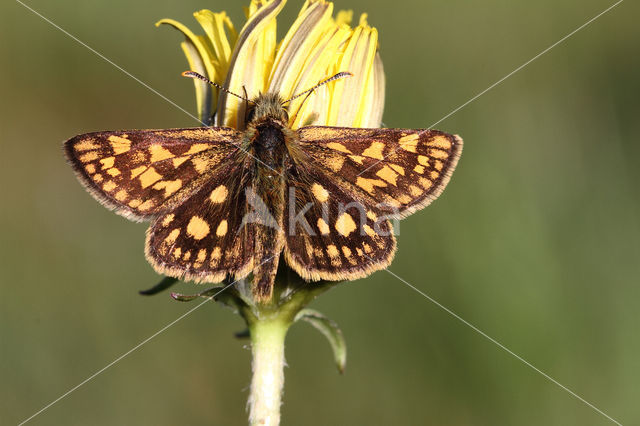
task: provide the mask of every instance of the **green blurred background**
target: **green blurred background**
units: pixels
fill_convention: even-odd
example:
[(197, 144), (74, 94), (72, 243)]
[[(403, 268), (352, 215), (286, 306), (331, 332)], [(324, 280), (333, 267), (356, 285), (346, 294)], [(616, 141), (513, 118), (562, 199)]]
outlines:
[[(640, 425), (640, 195), (640, 149), (639, 8), (637, 2), (626, 1), (436, 127), (465, 137), (465, 151), (450, 186), (434, 205), (402, 222), (398, 254), (390, 269), (622, 423)], [(13, 0), (0, 4), (0, 179), (2, 183), (0, 257), (2, 292), (0, 299), (0, 424), (17, 424), (194, 306), (172, 301), (167, 294), (144, 298), (136, 293), (159, 280), (142, 255), (145, 225), (132, 223), (104, 209), (84, 191), (63, 159), (61, 141), (77, 134), (97, 130), (193, 126), (193, 120)], [(424, 425), (604, 425), (613, 423), (384, 271), (369, 278), (337, 287), (311, 305), (340, 323), (349, 344), (347, 373), (340, 377), (332, 363), (329, 345), (306, 324), (294, 325), (288, 338), (283, 420), (284, 425)], [(538, 1), (487, 0), (481, 3), (458, 0), (379, 2), (340, 0), (335, 7), (368, 12), (370, 23), (379, 29), (387, 77), (387, 104), (384, 121), (388, 127), (427, 127), (612, 4), (602, 0)], [(212, 304), (199, 309), (31, 421), (33, 425), (197, 424), (244, 425), (251, 352), (231, 334), (244, 326), (229, 309)], [(243, 2), (224, 0), (57, 1), (27, 0), (32, 7), (186, 109), (195, 111), (192, 83), (178, 76), (187, 66), (178, 45), (183, 37), (169, 28), (154, 29), (154, 21), (168, 16), (198, 28), (190, 13), (199, 9), (226, 10), (240, 28)], [(290, 0), (280, 22), (290, 23), (302, 2)], [(193, 292), (192, 284), (180, 284), (178, 291)]]

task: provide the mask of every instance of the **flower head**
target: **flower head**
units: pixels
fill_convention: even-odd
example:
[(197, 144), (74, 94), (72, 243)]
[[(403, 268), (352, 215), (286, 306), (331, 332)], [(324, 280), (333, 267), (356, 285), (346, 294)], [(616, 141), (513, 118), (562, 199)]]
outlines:
[[(181, 23), (168, 19), (160, 20), (157, 25), (168, 24), (181, 31), (186, 37), (182, 47), (191, 69), (233, 92), (243, 94), (245, 90), (249, 99), (270, 92), (279, 94), (281, 98), (288, 99), (339, 72), (347, 71), (353, 74), (352, 78), (339, 80), (323, 86), (307, 99), (299, 97), (287, 105), (291, 119), (290, 126), (295, 129), (309, 124), (331, 126), (358, 127), (380, 127), (384, 102), (384, 71), (378, 51), (378, 35), (376, 29), (368, 25), (366, 13), (362, 15), (357, 26), (351, 27), (353, 12), (341, 11), (333, 17), (333, 3), (322, 0), (307, 0), (283, 40), (277, 42), (276, 33), (277, 17), (287, 0), (252, 0), (246, 11), (247, 21), (238, 34), (225, 12), (198, 11), (194, 15), (204, 30), (205, 35), (196, 35)], [(194, 80), (199, 120), (218, 126), (244, 128), (244, 102), (199, 80)], [(209, 122), (213, 110), (216, 116)]]

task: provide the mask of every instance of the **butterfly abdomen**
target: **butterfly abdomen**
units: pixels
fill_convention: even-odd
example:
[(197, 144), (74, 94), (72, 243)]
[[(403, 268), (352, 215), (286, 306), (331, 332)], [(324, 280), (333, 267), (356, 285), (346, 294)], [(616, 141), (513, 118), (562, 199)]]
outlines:
[(254, 263), (254, 293), (257, 299), (265, 301), (271, 298), (280, 255), (283, 249), (285, 239), (283, 230), (285, 191), (286, 182), (285, 178), (286, 148), (285, 141), (286, 137), (280, 123), (271, 120), (267, 120), (255, 127), (255, 135), (252, 143), (255, 173), (253, 187), (257, 196), (256, 203), (252, 207), (257, 214), (260, 222), (255, 228)]

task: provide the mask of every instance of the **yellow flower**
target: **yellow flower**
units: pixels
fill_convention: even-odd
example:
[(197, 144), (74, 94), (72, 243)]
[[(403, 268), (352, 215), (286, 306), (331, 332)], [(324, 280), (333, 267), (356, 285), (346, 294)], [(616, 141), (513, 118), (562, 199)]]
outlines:
[[(205, 35), (196, 35), (181, 23), (168, 19), (161, 20), (156, 25), (169, 24), (183, 33), (187, 39), (181, 44), (190, 68), (235, 93), (244, 94), (245, 89), (249, 99), (261, 93), (276, 92), (284, 99), (288, 99), (338, 72), (347, 71), (353, 74), (351, 78), (337, 80), (318, 89), (304, 102), (305, 96), (288, 103), (292, 129), (307, 125), (359, 127), (380, 127), (384, 105), (385, 83), (383, 67), (378, 51), (378, 35), (376, 29), (368, 25), (366, 14), (361, 15), (358, 26), (350, 27), (353, 11), (341, 11), (333, 18), (333, 3), (322, 0), (307, 0), (283, 40), (277, 43), (276, 34), (277, 17), (287, 0), (253, 0), (245, 11), (248, 20), (238, 35), (226, 12), (215, 13), (208, 10), (199, 11), (193, 14), (204, 30)], [(198, 114), (201, 121), (210, 125), (244, 128), (244, 102), (199, 80), (194, 80)], [(212, 111), (216, 114), (210, 122)]]

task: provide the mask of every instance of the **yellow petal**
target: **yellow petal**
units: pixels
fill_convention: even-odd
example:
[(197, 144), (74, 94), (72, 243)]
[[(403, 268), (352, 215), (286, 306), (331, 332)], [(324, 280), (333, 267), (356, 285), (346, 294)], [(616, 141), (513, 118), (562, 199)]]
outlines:
[(373, 72), (368, 83), (363, 102), (364, 108), (361, 113), (362, 115), (360, 126), (368, 128), (377, 128), (381, 126), (382, 118), (384, 109), (385, 91), (385, 76), (382, 61), (379, 53), (376, 53), (373, 68)]
[(326, 30), (332, 25), (331, 16), (334, 4), (323, 1), (308, 1), (288, 32), (278, 50), (270, 78), (269, 91), (278, 92), (285, 100), (294, 95), (293, 91), (299, 79), (310, 52), (319, 41)]
[(354, 77), (336, 81), (333, 90), (329, 112), (328, 122), (336, 126), (360, 127), (366, 119), (364, 115), (367, 108), (365, 104), (365, 94), (367, 90), (377, 48), (377, 30), (366, 25), (359, 25), (355, 30), (338, 65), (339, 71), (350, 71)]
[(204, 64), (207, 71), (207, 77), (213, 80), (215, 79), (215, 70), (212, 63), (212, 54), (203, 39), (198, 37), (184, 25), (172, 19), (162, 19), (154, 25), (159, 26), (162, 24), (167, 24), (174, 27), (185, 35), (187, 41), (194, 45)]
[[(342, 55), (341, 51), (352, 34), (352, 30), (346, 25), (339, 26), (334, 24), (324, 34), (308, 55), (307, 60), (303, 66), (301, 74), (295, 87), (291, 92), (299, 93), (313, 86), (322, 80), (335, 74), (335, 63)], [(319, 87), (307, 100), (303, 97), (293, 100), (289, 106), (290, 115), (293, 119), (293, 114), (298, 111), (295, 121), (291, 123), (293, 128), (297, 128), (303, 125), (309, 125), (312, 117), (314, 125), (331, 125), (328, 121), (329, 103), (334, 82)]]
[[(194, 13), (194, 16), (204, 30), (209, 40), (212, 52), (212, 57), (216, 70), (216, 81), (219, 85), (223, 83), (223, 79), (227, 72), (232, 51), (237, 35), (231, 21), (225, 12), (218, 13), (214, 13), (209, 10), (204, 9)], [(226, 35), (228, 30), (229, 36)]]
[(346, 25), (350, 25), (352, 21), (353, 15), (353, 11), (351, 10), (340, 10), (337, 14), (335, 19), (336, 23), (336, 24), (341, 25), (345, 24)]
[[(211, 116), (211, 110), (213, 90), (209, 84), (197, 79), (193, 79), (193, 83), (195, 88), (198, 117), (201, 122), (206, 123)], [(206, 68), (193, 43), (187, 40), (181, 43), (181, 47), (186, 57), (189, 64), (189, 69), (205, 75), (207, 74)]]
[[(276, 25), (275, 18), (286, 2), (285, 0), (273, 0), (266, 3), (252, 14), (240, 33), (229, 64), (229, 69), (224, 86), (236, 93), (243, 94), (243, 86), (250, 97), (254, 97), (261, 91), (265, 90), (266, 75), (269, 73), (276, 44)], [(218, 102), (216, 125), (243, 128), (244, 122), (243, 101), (221, 91)]]

